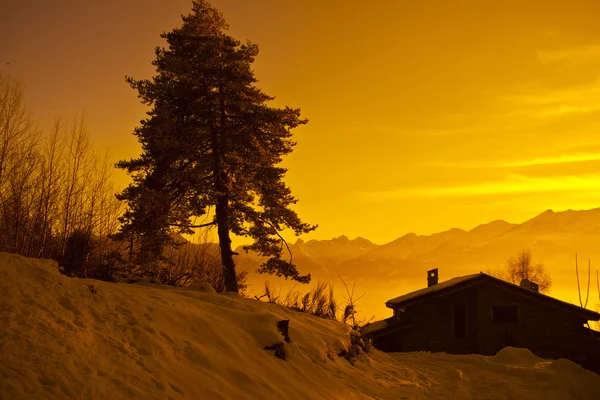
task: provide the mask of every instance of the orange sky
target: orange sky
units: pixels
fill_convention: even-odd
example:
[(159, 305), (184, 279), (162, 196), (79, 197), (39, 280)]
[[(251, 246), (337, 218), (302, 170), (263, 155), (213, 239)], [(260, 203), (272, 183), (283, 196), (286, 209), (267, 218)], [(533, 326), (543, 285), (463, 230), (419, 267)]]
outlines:
[[(254, 66), (261, 89), (277, 98), (274, 104), (301, 107), (310, 124), (296, 130), (297, 148), (284, 164), (290, 169), (287, 181), (300, 201), (296, 209), (307, 222), (320, 224), (319, 229), (305, 238), (325, 239), (343, 234), (368, 238), (379, 244), (390, 241), (409, 231), (425, 234), (457, 227), (467, 229), (498, 218), (519, 223), (545, 210), (584, 209), (600, 207), (600, 1), (474, 1), (381, 0), (370, 2), (347, 0), (213, 0), (213, 4), (225, 14), (233, 36), (259, 44), (261, 51)], [(16, 75), (27, 84), (27, 101), (44, 129), (57, 114), (70, 119), (84, 110), (93, 140), (101, 150), (109, 146), (114, 160), (138, 156), (139, 148), (132, 132), (146, 111), (123, 77), (148, 78), (153, 72), (154, 47), (162, 43), (159, 34), (176, 26), (191, 7), (190, 0), (115, 0), (93, 1), (67, 0), (4, 0), (0, 2), (0, 73)], [(121, 187), (128, 181), (119, 174)]]

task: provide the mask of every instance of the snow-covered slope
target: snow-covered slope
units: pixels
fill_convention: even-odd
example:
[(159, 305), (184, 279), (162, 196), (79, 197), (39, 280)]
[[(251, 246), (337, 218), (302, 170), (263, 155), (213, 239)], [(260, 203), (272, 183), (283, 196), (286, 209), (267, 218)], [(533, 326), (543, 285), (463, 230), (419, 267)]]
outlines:
[[(505, 349), (494, 357), (418, 353), (386, 354), (376, 351), (360, 356), (353, 365), (337, 355), (350, 344), (349, 329), (344, 325), (231, 294), (216, 294), (187, 289), (118, 284), (68, 278), (60, 274), (52, 261), (27, 259), (16, 255), (0, 253), (0, 399), (341, 399), (458, 398), (600, 399), (600, 377), (566, 360), (544, 361), (521, 349)], [(290, 319), (290, 343), (285, 344), (288, 359), (282, 360), (262, 348), (284, 340), (275, 324), (284, 319)]]

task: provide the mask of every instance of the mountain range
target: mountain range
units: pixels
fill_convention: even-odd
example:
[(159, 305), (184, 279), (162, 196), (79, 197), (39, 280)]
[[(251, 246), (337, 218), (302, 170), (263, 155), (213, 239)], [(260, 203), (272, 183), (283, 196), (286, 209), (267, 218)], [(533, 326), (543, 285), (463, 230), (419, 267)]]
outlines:
[[(548, 210), (520, 224), (515, 224), (499, 220), (480, 225), (468, 231), (456, 228), (430, 235), (407, 234), (381, 246), (361, 237), (352, 240), (344, 235), (330, 240), (300, 240), (289, 245), (295, 263), (302, 274), (310, 273), (314, 278), (331, 282), (340, 282), (340, 275), (347, 282), (357, 281), (357, 287), (370, 294), (371, 298), (383, 302), (402, 293), (426, 287), (426, 270), (439, 268), (440, 281), (463, 275), (479, 272), (491, 273), (505, 269), (508, 259), (516, 255), (525, 248), (530, 248), (534, 262), (544, 264), (554, 281), (550, 294), (566, 301), (577, 302), (577, 285), (575, 273), (575, 255), (579, 254), (579, 264), (581, 276), (585, 286), (588, 258), (592, 263), (592, 271), (597, 271), (593, 261), (600, 262), (600, 208), (588, 210), (555, 212)], [(240, 246), (237, 250), (236, 264), (241, 268), (249, 271), (249, 282), (260, 292), (266, 278), (276, 281), (283, 287), (290, 287), (289, 283), (281, 279), (254, 274), (263, 259), (252, 253), (245, 253)], [(594, 278), (592, 284), (591, 298), (598, 300)]]

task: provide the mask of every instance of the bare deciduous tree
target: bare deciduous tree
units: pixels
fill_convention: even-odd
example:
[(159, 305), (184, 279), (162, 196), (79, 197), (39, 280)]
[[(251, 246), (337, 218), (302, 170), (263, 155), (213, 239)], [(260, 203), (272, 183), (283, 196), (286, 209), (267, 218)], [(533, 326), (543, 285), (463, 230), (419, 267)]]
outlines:
[(587, 308), (589, 297), (591, 270), (591, 260), (588, 261), (588, 283), (585, 302), (582, 301), (580, 284), (578, 267), (577, 254), (576, 255), (575, 262), (578, 291), (580, 306), (580, 307), (585, 308)]
[[(84, 271), (77, 271), (77, 276), (88, 276), (87, 265), (91, 259), (100, 267), (104, 257), (110, 250), (109, 235), (118, 230), (118, 218), (121, 210), (110, 180), (112, 168), (107, 158), (101, 164), (90, 146), (86, 125), (82, 116), (70, 126), (57, 119), (47, 135), (43, 135), (36, 127), (24, 101), (24, 85), (17, 80), (0, 74), (0, 251), (15, 252), (26, 256), (52, 258), (60, 262), (65, 260), (67, 243), (71, 240), (69, 262), (72, 266), (75, 259), (85, 262)], [(74, 244), (84, 237), (89, 239), (88, 249), (94, 249), (95, 254), (83, 254), (72, 258)]]
[(548, 292), (552, 284), (551, 277), (545, 269), (543, 264), (533, 262), (530, 249), (524, 249), (515, 257), (510, 258), (508, 262), (506, 271), (499, 273), (498, 277), (514, 284), (519, 285), (522, 279), (526, 279), (537, 284), (538, 284), (540, 292)]
[(0, 251), (24, 252), (26, 245), (24, 238), (27, 232), (29, 215), (31, 210), (33, 199), (31, 195), (31, 190), (38, 159), (35, 149), (39, 140), (39, 134), (36, 129), (32, 116), (25, 106), (24, 99), (24, 85), (18, 80), (0, 75), (0, 222), (2, 226), (0, 233)]
[[(599, 312), (600, 312), (600, 285), (599, 272), (597, 269), (596, 273), (597, 291), (598, 295), (598, 299), (599, 303), (596, 306), (596, 311)], [(596, 321), (595, 323), (595, 327), (597, 331), (600, 331), (600, 321)]]
[(373, 315), (369, 320), (361, 319), (357, 319), (358, 311), (356, 307), (357, 302), (363, 297), (364, 297), (366, 293), (364, 293), (357, 298), (354, 298), (355, 294), (356, 280), (354, 282), (351, 290), (348, 285), (340, 275), (338, 275), (342, 282), (345, 287), (347, 296), (345, 297), (346, 305), (344, 309), (343, 314), (341, 317), (343, 322), (351, 326), (355, 330), (359, 331), (368, 325), (374, 318)]

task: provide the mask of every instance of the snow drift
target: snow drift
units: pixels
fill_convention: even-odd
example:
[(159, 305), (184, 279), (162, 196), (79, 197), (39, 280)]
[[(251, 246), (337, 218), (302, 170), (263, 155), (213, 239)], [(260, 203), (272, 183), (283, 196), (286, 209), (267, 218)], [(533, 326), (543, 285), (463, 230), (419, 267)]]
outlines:
[[(459, 398), (600, 399), (600, 376), (566, 360), (542, 360), (523, 349), (506, 348), (494, 357), (419, 353), (387, 354), (374, 350), (351, 363), (338, 355), (350, 345), (350, 331), (345, 325), (231, 294), (208, 293), (202, 284), (190, 289), (108, 283), (62, 276), (53, 261), (31, 259), (0, 252), (0, 399), (309, 399), (400, 399)], [(284, 341), (276, 322), (290, 319), (289, 332), (291, 342), (285, 344), (286, 361), (263, 348)]]

